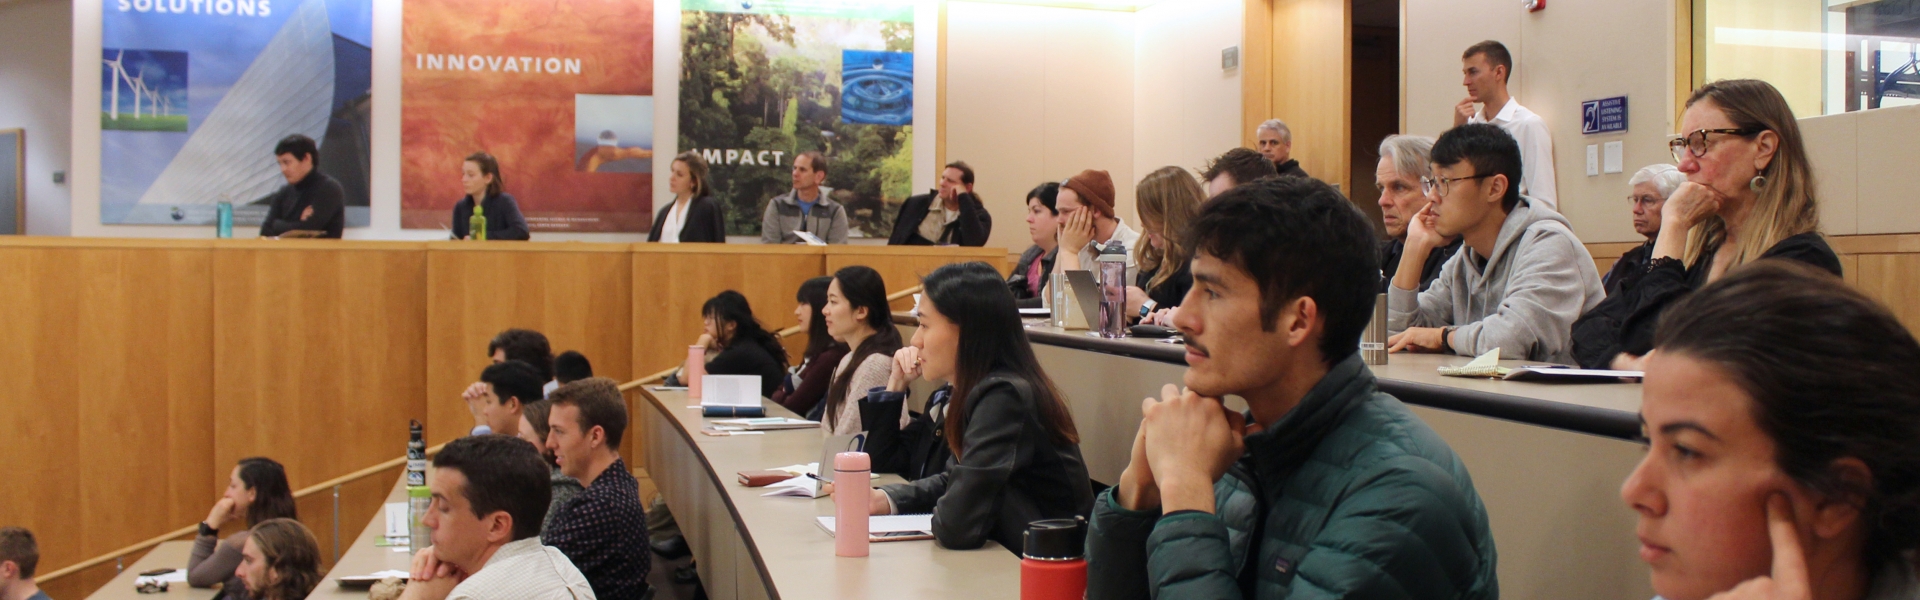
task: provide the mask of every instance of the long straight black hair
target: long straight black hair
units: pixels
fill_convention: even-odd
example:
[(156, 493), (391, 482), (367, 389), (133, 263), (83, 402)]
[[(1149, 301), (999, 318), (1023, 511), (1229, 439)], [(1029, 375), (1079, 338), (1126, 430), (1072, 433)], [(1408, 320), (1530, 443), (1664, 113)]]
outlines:
[(729, 324), (735, 325), (733, 332), (724, 344), (729, 347), (742, 343), (757, 344), (784, 367), (788, 363), (786, 350), (775, 336), (768, 332), (754, 316), (746, 298), (736, 290), (726, 290), (710, 299), (702, 307), (702, 317), (714, 319), (717, 331)]
[(827, 293), (833, 278), (824, 276), (809, 279), (800, 286), (796, 294), (796, 302), (808, 305), (810, 309), (810, 315), (808, 323), (808, 343), (803, 353), (803, 362), (810, 361), (818, 355), (840, 343), (833, 339), (829, 333), (823, 312), (827, 299)]
[(876, 331), (853, 349), (846, 369), (834, 378), (828, 389), (824, 417), (829, 427), (846, 401), (846, 396), (854, 373), (869, 356), (879, 354), (890, 356), (903, 345), (898, 329), (893, 323), (884, 280), (879, 273), (870, 267), (855, 265), (837, 270), (832, 279), (839, 283), (842, 296), (848, 302), (850, 310), (867, 309), (865, 323)]
[(944, 430), (947, 444), (955, 457), (961, 457), (963, 445), (962, 434), (971, 408), (967, 403), (969, 395), (990, 373), (999, 372), (1011, 375), (1030, 383), (1038, 418), (1056, 444), (1078, 444), (1077, 430), (1056, 386), (1039, 365), (1021, 321), (1014, 299), (997, 270), (983, 261), (945, 265), (935, 270), (922, 281), (925, 297), (938, 312), (956, 325), (960, 333), (951, 398)]

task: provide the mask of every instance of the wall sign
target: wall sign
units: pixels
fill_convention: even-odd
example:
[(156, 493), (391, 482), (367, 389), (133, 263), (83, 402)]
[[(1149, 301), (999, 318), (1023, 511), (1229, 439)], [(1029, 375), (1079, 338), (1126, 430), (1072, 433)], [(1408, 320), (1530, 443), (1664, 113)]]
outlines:
[(1628, 105), (1627, 96), (1620, 96), (1582, 102), (1583, 134), (1617, 133), (1627, 131)]

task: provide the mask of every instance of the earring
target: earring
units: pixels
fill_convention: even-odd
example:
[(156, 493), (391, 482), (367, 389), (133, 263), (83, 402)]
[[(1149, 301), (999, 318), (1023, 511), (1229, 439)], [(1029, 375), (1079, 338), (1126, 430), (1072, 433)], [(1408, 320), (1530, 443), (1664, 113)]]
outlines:
[(1763, 175), (1757, 175), (1749, 181), (1749, 188), (1756, 193), (1762, 192), (1768, 183), (1768, 179)]

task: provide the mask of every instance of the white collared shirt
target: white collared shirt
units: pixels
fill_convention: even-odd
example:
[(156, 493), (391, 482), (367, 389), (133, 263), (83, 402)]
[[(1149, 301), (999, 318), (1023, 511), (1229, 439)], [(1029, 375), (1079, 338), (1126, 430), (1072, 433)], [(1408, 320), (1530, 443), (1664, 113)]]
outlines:
[(589, 583), (571, 561), (558, 549), (543, 545), (537, 536), (504, 544), (491, 556), (483, 567), (456, 586), (448, 596), (450, 600), (597, 600)]
[(1504, 107), (1490, 120), (1484, 117), (1484, 106), (1467, 122), (1472, 123), (1491, 123), (1505, 131), (1517, 141), (1521, 152), (1523, 171), (1519, 189), (1520, 193), (1544, 204), (1557, 212), (1557, 190), (1553, 159), (1552, 137), (1543, 120), (1538, 115), (1509, 98)]
[(1097, 279), (1097, 270), (1096, 261), (1098, 254), (1096, 246), (1103, 247), (1116, 240), (1120, 241), (1126, 250), (1127, 266), (1126, 281), (1129, 285), (1135, 280), (1137, 269), (1136, 254), (1137, 244), (1142, 243), (1140, 234), (1129, 228), (1123, 220), (1118, 220), (1113, 232), (1107, 240), (1096, 240), (1079, 250), (1080, 263), (1083, 270), (1096, 271)]
[(691, 200), (683, 205), (676, 201), (669, 210), (663, 223), (661, 236), (659, 242), (664, 243), (679, 243), (680, 232), (684, 228), (687, 209), (690, 208)]

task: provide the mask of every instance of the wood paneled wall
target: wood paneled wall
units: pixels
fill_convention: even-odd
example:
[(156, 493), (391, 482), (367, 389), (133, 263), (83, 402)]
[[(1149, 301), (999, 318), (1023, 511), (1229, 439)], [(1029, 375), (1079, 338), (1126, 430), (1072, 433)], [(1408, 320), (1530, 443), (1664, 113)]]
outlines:
[[(407, 420), (421, 419), (433, 444), (460, 436), (473, 425), (459, 394), (487, 363), (486, 342), (501, 329), (523, 327), (545, 332), (556, 352), (577, 349), (592, 359), (596, 374), (624, 381), (677, 364), (700, 332), (699, 306), (722, 289), (739, 289), (771, 330), (792, 325), (793, 294), (803, 280), (829, 273), (828, 265), (873, 264), (899, 290), (946, 261), (986, 260), (1005, 270), (1005, 249), (469, 242), (342, 242), (313, 240), (131, 240), (27, 237), (0, 239), (0, 346), (0, 377), (12, 383), (0, 397), (0, 450), (12, 466), (0, 491), (0, 523), (34, 529), (42, 546), (41, 572), (49, 572), (202, 519), (240, 457), (269, 456), (284, 463), (296, 490), (402, 454)], [(343, 486), (339, 531), (348, 541), (377, 513), (398, 469)], [(321, 492), (297, 505), (329, 559), (334, 545), (333, 494)], [(54, 597), (82, 598), (114, 575), (112, 562), (49, 584)], [(642, 440), (624, 442), (630, 465), (640, 465)], [(806, 340), (789, 340), (796, 355)]]
[[(1915, 335), (1920, 335), (1920, 234), (1900, 234), (1896, 235), (1850, 235), (1828, 236), (1827, 240), (1839, 255), (1847, 282), (1887, 306)], [(1621, 255), (1639, 244), (1629, 243), (1596, 243), (1587, 245), (1601, 273), (1605, 273)]]
[(1353, 67), (1351, 2), (1347, 0), (1255, 0), (1247, 3), (1244, 67), (1243, 144), (1254, 149), (1255, 128), (1267, 119), (1278, 118), (1287, 123), (1293, 135), (1292, 155), (1308, 173), (1323, 181), (1340, 185), (1344, 193), (1351, 193), (1350, 166)]

